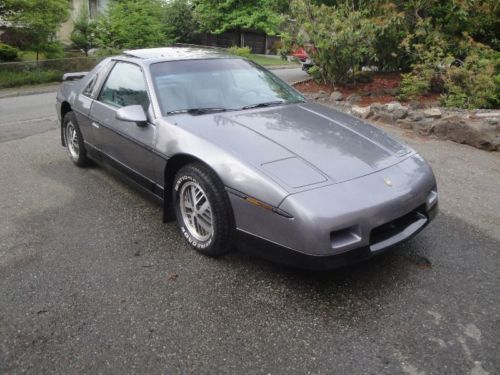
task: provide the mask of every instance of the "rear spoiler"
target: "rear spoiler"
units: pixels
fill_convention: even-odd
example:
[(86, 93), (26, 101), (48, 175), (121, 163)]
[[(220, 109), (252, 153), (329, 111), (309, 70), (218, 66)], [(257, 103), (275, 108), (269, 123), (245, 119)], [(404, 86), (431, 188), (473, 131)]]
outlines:
[(81, 79), (87, 75), (89, 73), (87, 72), (75, 72), (73, 73), (65, 73), (62, 78), (62, 81), (72, 81)]

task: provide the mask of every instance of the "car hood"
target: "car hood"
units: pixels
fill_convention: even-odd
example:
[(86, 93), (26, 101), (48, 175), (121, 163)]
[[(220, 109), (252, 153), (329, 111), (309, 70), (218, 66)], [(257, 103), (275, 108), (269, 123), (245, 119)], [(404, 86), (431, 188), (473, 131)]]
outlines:
[(281, 183), (293, 189), (316, 184), (331, 182), (339, 183), (370, 174), (400, 162), (412, 153), (410, 149), (378, 129), (353, 117), (314, 103), (302, 103), (262, 109), (194, 116), (184, 114), (175, 117), (175, 123), (227, 150), (254, 165)]

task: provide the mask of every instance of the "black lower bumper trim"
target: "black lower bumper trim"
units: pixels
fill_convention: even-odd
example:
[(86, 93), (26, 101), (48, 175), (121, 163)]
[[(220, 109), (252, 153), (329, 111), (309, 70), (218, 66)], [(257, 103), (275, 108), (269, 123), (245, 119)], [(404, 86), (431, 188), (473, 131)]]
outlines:
[(282, 246), (245, 232), (238, 231), (238, 246), (246, 250), (251, 254), (271, 261), (277, 263), (303, 269), (318, 270), (325, 270), (343, 267), (369, 258), (373, 255), (367, 247), (352, 250), (341, 254), (328, 256), (318, 256), (302, 253), (286, 247)]

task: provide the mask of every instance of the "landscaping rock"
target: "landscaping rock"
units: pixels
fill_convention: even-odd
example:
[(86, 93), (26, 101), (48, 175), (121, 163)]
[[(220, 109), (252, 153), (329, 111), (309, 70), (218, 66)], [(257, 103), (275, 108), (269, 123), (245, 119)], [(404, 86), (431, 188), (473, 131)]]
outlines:
[(360, 101), (361, 99), (362, 98), (358, 95), (356, 94), (352, 94), (348, 96), (346, 100), (347, 101), (352, 104), (353, 104)]
[(342, 101), (344, 99), (344, 95), (339, 91), (335, 91), (330, 95), (330, 99), (333, 101)]
[(478, 112), (474, 113), (471, 117), (476, 118), (500, 118), (500, 111), (488, 111), (486, 112)]
[(398, 102), (391, 102), (382, 106), (382, 109), (387, 112), (390, 113), (394, 112), (395, 109), (400, 107), (402, 105)]
[(322, 90), (317, 93), (317, 95), (316, 100), (325, 99), (329, 97), (329, 94), (326, 92)]
[(484, 115), (476, 117), (478, 112), (472, 114), (468, 111), (450, 110), (443, 112), (438, 108), (430, 108), (422, 110), (410, 110), (397, 101), (386, 104), (374, 103), (370, 106), (364, 107), (352, 103), (362, 98), (355, 94), (349, 96), (346, 101), (336, 100), (337, 95), (323, 95), (319, 92), (305, 95), (315, 100), (323, 101), (336, 109), (353, 115), (359, 118), (365, 119), (369, 118), (374, 121), (395, 125), (400, 128), (411, 130), (418, 134), (427, 136), (432, 135), (459, 143), (467, 144), (477, 148), (489, 151), (500, 150), (500, 119), (488, 112), (488, 116)]
[(386, 104), (381, 108), (386, 112), (391, 113), (395, 120), (403, 118), (406, 117), (407, 113), (408, 113), (408, 109), (400, 104), (399, 102), (392, 102), (387, 104)]
[(327, 92), (323, 91), (318, 91), (320, 92), (309, 93), (305, 93), (303, 94), (307, 99), (316, 100), (321, 100), (329, 97), (329, 95)]
[(413, 129), (413, 122), (406, 119), (400, 119), (396, 121), (396, 126), (402, 129)]
[(368, 118), (372, 113), (370, 106), (364, 107), (353, 105), (351, 109), (351, 113), (357, 117), (364, 119)]
[(415, 132), (420, 135), (424, 135), (428, 136), (429, 135), (433, 132), (434, 126), (435, 126), (434, 121), (427, 121), (423, 120), (425, 121), (412, 122), (412, 127)]
[(398, 108), (392, 113), (395, 119), (402, 119), (406, 117), (408, 112), (408, 109), (405, 107), (402, 106)]
[(440, 118), (442, 117), (442, 113), (440, 109), (438, 108), (429, 108), (427, 109), (426, 109), (422, 112), (425, 118)]
[(458, 143), (467, 144), (488, 151), (500, 150), (500, 135), (498, 129), (486, 125), (472, 120), (467, 120), (458, 116), (451, 116), (436, 123), (434, 127), (434, 134), (441, 138), (449, 139)]
[(381, 113), (378, 113), (374, 114), (373, 120), (383, 122), (389, 124), (395, 124), (395, 119), (393, 115), (389, 113), (379, 112)]
[(412, 121), (421, 121), (424, 117), (422, 113), (421, 112), (411, 111), (410, 110), (407, 117)]
[(383, 112), (383, 105), (379, 103), (374, 103), (370, 105), (372, 112), (377, 114)]
[(320, 96), (319, 93), (304, 93), (302, 94), (306, 99), (311, 100), (315, 100), (319, 99)]
[(417, 101), (413, 100), (408, 103), (408, 106), (410, 110), (414, 110), (421, 109), (422, 107), (422, 105)]

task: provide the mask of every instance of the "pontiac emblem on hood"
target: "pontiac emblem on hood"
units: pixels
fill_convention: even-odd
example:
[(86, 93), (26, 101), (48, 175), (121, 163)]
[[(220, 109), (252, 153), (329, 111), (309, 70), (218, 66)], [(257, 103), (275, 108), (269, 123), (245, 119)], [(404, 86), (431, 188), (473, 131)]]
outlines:
[(389, 178), (385, 177), (384, 178), (384, 184), (385, 182), (386, 186), (391, 187), (393, 186), (393, 184), (391, 180)]

